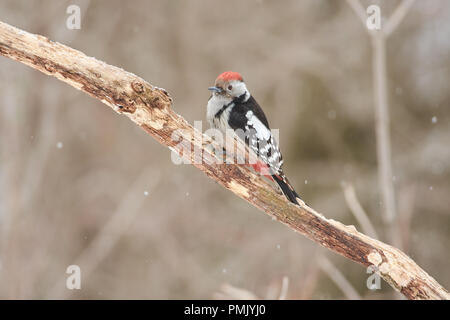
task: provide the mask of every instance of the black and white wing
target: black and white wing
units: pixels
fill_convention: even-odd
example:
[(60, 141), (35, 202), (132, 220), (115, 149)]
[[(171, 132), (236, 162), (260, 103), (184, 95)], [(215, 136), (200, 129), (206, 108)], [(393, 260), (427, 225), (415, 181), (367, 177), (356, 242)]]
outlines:
[(254, 98), (251, 96), (247, 101), (241, 102), (236, 102), (230, 115), (228, 122), (229, 126), (236, 131), (243, 128), (243, 132), (236, 132), (239, 137), (243, 140), (258, 157), (262, 161), (269, 166), (272, 174), (277, 174), (281, 172), (281, 167), (283, 163), (282, 155), (279, 149), (278, 144), (271, 132), (266, 116)]
[(272, 134), (267, 120), (265, 115), (261, 108), (252, 96), (246, 101), (235, 101), (232, 111), (229, 115), (228, 124), (235, 132), (252, 150), (265, 165), (263, 169), (257, 164), (252, 166), (261, 173), (261, 169), (270, 171), (263, 174), (272, 178), (280, 187), (284, 195), (294, 204), (298, 204), (298, 195), (283, 172), (282, 167), (283, 161), (282, 156), (277, 143)]

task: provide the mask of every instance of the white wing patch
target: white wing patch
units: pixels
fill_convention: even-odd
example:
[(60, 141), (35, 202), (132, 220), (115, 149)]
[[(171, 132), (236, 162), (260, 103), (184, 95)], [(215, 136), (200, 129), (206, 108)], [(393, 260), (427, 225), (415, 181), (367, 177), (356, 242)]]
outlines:
[(263, 140), (267, 141), (271, 138), (271, 133), (269, 129), (254, 115), (252, 111), (248, 111), (246, 115), (246, 116), (248, 120), (248, 125), (253, 127), (256, 131), (256, 135), (259, 140)]
[(272, 173), (277, 174), (281, 171), (281, 167), (283, 163), (282, 156), (277, 143), (273, 137), (270, 130), (256, 117), (252, 111), (248, 111), (246, 114), (247, 122), (245, 129), (248, 134), (248, 143), (250, 147), (263, 162), (269, 165)]

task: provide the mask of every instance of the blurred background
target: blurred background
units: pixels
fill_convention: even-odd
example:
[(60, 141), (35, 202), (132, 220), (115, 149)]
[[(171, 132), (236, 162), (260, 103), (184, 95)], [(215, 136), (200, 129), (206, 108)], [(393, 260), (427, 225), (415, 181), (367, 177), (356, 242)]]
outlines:
[[(174, 99), (174, 109), (190, 122), (204, 120), (209, 87), (219, 73), (229, 70), (241, 72), (255, 98), (263, 107), (273, 129), (280, 129), (280, 143), (285, 159), (285, 171), (305, 201), (325, 216), (363, 229), (357, 217), (364, 210), (367, 218), (366, 225), (382, 242), (395, 243), (446, 288), (450, 288), (449, 260), (450, 228), (450, 1), (415, 1), (386, 42), (387, 90), (391, 120), (392, 167), (397, 219), (390, 227), (383, 220), (383, 200), (379, 191), (375, 123), (375, 96), (373, 76), (373, 49), (369, 33), (348, 2), (331, 0), (253, 1), (160, 0), (156, 1), (31, 1), (1, 0), (0, 20), (29, 32), (41, 34), (138, 75), (157, 86), (165, 88)], [(85, 94), (28, 67), (0, 56), (0, 298), (63, 298), (103, 299), (116, 298), (185, 299), (235, 298), (338, 299), (401, 299), (389, 285), (382, 281), (380, 290), (369, 291), (366, 284), (369, 275), (367, 269), (316, 245), (233, 195), (191, 166), (172, 164), (169, 151), (135, 125)], [(75, 264), (81, 267), (81, 290), (66, 290), (67, 266)], [(66, 29), (67, 7), (73, 3), (81, 8), (81, 30)], [(402, 1), (372, 1), (361, 1), (363, 9), (374, 3), (381, 7), (382, 25)]]

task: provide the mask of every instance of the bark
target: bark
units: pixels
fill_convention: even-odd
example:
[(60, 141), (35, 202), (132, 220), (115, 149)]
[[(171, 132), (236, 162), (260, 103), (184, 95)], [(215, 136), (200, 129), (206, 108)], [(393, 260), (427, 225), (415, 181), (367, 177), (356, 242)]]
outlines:
[[(162, 144), (180, 153), (179, 138), (186, 138), (192, 148), (203, 152), (205, 158), (215, 159), (207, 145), (211, 143), (211, 139), (196, 130), (172, 109), (172, 100), (165, 90), (154, 86), (135, 75), (86, 55), (79, 51), (49, 40), (43, 36), (31, 34), (0, 22), (0, 54), (25, 64), (46, 74), (57, 78), (103, 102), (117, 112), (126, 116)], [(295, 206), (289, 202), (270, 184), (243, 165), (218, 163), (214, 161), (198, 161), (193, 154), (184, 152), (182, 156), (191, 160), (192, 164), (230, 191), (242, 198), (272, 217), (317, 243), (345, 257), (365, 266), (376, 266), (382, 278), (410, 299), (450, 299), (449, 293), (404, 253), (393, 247), (369, 237), (357, 231), (354, 226), (349, 226), (325, 217), (306, 205)]]

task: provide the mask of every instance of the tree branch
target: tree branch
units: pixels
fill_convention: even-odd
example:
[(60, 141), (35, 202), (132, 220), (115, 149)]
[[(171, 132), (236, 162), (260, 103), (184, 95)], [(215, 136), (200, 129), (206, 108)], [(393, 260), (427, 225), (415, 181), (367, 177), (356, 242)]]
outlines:
[(378, 31), (372, 30), (369, 31), (366, 26), (366, 12), (359, 0), (346, 0), (349, 5), (360, 19), (364, 25), (364, 29), (368, 30), (372, 41), (373, 53), (372, 61), (374, 94), (375, 118), (378, 169), (379, 191), (382, 198), (382, 216), (390, 237), (392, 244), (399, 246), (401, 243), (397, 226), (397, 212), (393, 180), (393, 174), (390, 135), (390, 121), (387, 82), (386, 51), (386, 40), (399, 25), (412, 5), (415, 0), (403, 0), (382, 28)]
[[(90, 57), (78, 51), (38, 35), (34, 35), (0, 22), (0, 54), (25, 64), (46, 74), (57, 78), (103, 102), (117, 112), (126, 116), (162, 144), (178, 152), (179, 140), (172, 137), (174, 133), (190, 143), (191, 147), (202, 151), (205, 156), (215, 157), (204, 145), (211, 143), (211, 138), (202, 134), (189, 125), (186, 120), (172, 110), (172, 100), (164, 89), (156, 88), (135, 75)], [(211, 178), (229, 190), (287, 226), (323, 246), (347, 258), (366, 266), (376, 265), (380, 274), (390, 285), (410, 299), (450, 299), (449, 293), (411, 259), (399, 250), (356, 231), (353, 226), (346, 226), (341, 223), (325, 217), (305, 205), (296, 206), (290, 203), (267, 182), (243, 165), (220, 164), (213, 161), (195, 161), (193, 154), (182, 154), (184, 158), (191, 159), (191, 163)]]
[(357, 220), (363, 231), (365, 233), (371, 237), (379, 239), (379, 237), (368, 216), (357, 198), (355, 190), (352, 184), (343, 181), (342, 185), (345, 199), (350, 210)]
[(416, 0), (403, 0), (400, 5), (396, 8), (393, 14), (391, 15), (383, 28), (384, 34), (388, 37), (390, 36), (392, 32), (396, 30), (396, 29), (400, 24), (414, 2)]

